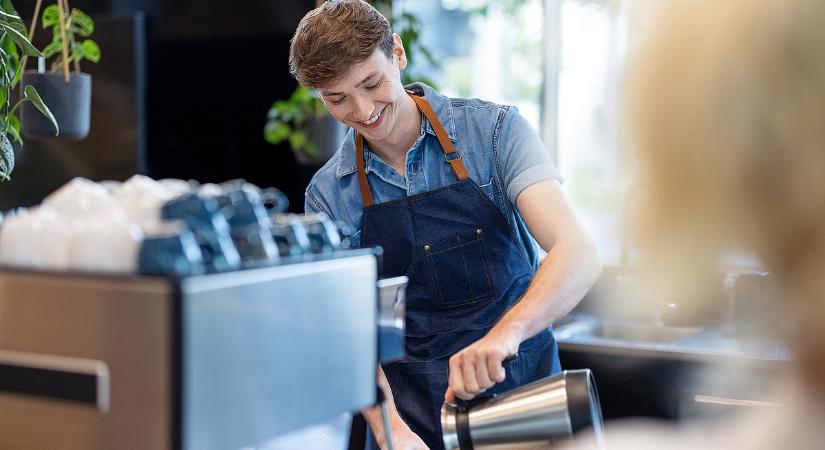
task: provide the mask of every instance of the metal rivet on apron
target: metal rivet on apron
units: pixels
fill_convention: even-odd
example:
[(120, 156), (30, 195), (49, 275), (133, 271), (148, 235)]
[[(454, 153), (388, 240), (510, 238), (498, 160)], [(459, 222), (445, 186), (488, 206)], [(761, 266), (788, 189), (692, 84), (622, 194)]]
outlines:
[(428, 245), (424, 245), (424, 251), (428, 251), (430, 250), (430, 246)]
[(477, 235), (481, 235), (482, 234), (482, 230), (480, 228), (476, 230)]

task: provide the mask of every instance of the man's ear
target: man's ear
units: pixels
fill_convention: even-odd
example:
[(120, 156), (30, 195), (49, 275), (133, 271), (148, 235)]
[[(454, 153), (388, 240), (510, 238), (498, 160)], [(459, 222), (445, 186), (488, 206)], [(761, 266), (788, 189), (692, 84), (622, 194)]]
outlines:
[(393, 53), (394, 57), (398, 63), (399, 69), (404, 70), (407, 65), (407, 59), (406, 54), (401, 37), (397, 34), (393, 32), (393, 42), (394, 40), (393, 49)]

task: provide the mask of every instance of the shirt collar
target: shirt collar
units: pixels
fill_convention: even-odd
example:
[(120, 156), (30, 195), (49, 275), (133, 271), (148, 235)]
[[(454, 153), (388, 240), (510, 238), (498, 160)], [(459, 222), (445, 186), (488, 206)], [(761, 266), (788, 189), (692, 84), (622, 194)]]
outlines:
[[(423, 95), (430, 103), (439, 119), (447, 132), (448, 136), (453, 143), (456, 143), (455, 124), (454, 125), (452, 106), (449, 98), (440, 94), (430, 87), (423, 83), (414, 83), (404, 87), (418, 95)], [(339, 157), (335, 175), (339, 178), (356, 172), (355, 155), (355, 147), (354, 130), (350, 129), (346, 135)], [(430, 123), (424, 120), (424, 131), (429, 134), (435, 136), (435, 132)], [(368, 160), (368, 155), (365, 155), (365, 160)], [(369, 167), (365, 170), (369, 171)]]

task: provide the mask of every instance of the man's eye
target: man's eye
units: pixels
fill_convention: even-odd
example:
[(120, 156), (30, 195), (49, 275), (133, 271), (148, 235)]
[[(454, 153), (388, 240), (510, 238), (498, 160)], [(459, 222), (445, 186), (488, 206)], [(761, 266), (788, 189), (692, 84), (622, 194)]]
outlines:
[(341, 98), (336, 100), (332, 100), (331, 103), (335, 105), (339, 105), (343, 103), (346, 98), (347, 97), (343, 97)]
[(381, 82), (380, 81), (372, 85), (364, 87), (368, 90), (373, 90), (379, 86)]

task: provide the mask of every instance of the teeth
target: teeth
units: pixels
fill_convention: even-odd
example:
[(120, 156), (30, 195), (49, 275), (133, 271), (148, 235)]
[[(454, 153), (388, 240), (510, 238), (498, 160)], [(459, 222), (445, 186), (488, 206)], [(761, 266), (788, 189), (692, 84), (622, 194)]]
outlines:
[(362, 122), (363, 124), (368, 125), (369, 125), (375, 122), (379, 117), (383, 111), (384, 110), (380, 111), (375, 115), (367, 120), (367, 121)]

